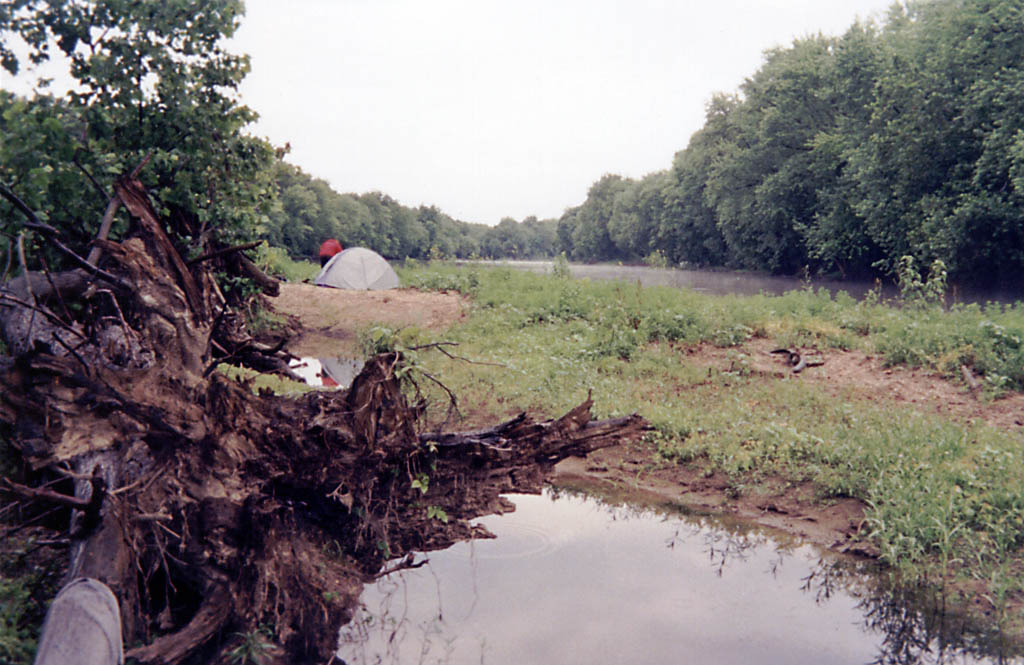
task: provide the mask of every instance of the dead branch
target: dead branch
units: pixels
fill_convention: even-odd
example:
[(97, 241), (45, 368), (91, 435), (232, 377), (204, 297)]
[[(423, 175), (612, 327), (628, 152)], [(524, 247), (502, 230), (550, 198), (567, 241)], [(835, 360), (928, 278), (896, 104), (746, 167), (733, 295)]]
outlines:
[(0, 194), (9, 201), (26, 216), (27, 220), (23, 225), (27, 228), (41, 232), (48, 237), (51, 243), (74, 263), (91, 274), (103, 279), (123, 289), (131, 289), (130, 285), (121, 279), (99, 268), (70, 249), (60, 240), (58, 231), (53, 227), (40, 221), (34, 212), (4, 184), (0, 181)]
[(261, 245), (264, 241), (260, 240), (240, 245), (238, 245), (210, 252), (199, 257), (192, 259), (187, 262), (190, 266), (237, 252), (252, 249)]
[[(97, 239), (103, 240), (107, 239), (114, 217), (121, 203), (120, 199), (115, 195), (109, 199), (108, 205), (102, 218), (100, 228), (97, 234)], [(91, 250), (86, 260), (90, 263), (94, 264), (98, 262), (102, 254), (102, 249), (98, 246), (94, 246)]]
[(259, 286), (263, 293), (269, 296), (274, 297), (278, 295), (280, 291), (280, 284), (278, 280), (267, 275), (256, 266), (250, 259), (240, 252), (234, 252), (229, 255), (229, 261), (238, 273), (252, 280)]
[(26, 498), (36, 500), (84, 509), (90, 505), (91, 500), (64, 494), (44, 489), (34, 488), (19, 484), (6, 478), (0, 477), (0, 490)]

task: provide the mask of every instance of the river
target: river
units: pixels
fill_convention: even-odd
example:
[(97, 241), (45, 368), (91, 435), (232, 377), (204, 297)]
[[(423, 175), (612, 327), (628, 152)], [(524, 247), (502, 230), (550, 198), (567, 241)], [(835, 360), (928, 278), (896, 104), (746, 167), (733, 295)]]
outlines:
[[(823, 288), (833, 294), (844, 291), (859, 301), (871, 290), (879, 289), (881, 298), (888, 300), (896, 298), (900, 294), (896, 285), (862, 281), (844, 281), (819, 278), (804, 279), (740, 271), (716, 270), (695, 270), (607, 264), (574, 264), (569, 265), (570, 273), (574, 278), (596, 280), (616, 280), (642, 284), (646, 286), (665, 286), (688, 289), (713, 295), (755, 295), (759, 294), (780, 295), (786, 292), (810, 287), (816, 290)], [(948, 303), (980, 303), (995, 302), (1009, 304), (1024, 300), (1024, 279), (1017, 290), (985, 290), (955, 286), (951, 288), (947, 298)], [(532, 272), (552, 273), (553, 262), (546, 260), (522, 260), (518, 261), (492, 261), (464, 262), (505, 266)]]

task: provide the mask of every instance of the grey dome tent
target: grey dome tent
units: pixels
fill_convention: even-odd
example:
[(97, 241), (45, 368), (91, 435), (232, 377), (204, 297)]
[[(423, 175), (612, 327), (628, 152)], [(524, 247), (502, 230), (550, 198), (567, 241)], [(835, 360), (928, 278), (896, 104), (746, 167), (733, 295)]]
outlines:
[(397, 275), (384, 258), (372, 250), (361, 247), (353, 247), (336, 254), (322, 269), (313, 282), (317, 285), (356, 290), (378, 290), (396, 288), (400, 285)]

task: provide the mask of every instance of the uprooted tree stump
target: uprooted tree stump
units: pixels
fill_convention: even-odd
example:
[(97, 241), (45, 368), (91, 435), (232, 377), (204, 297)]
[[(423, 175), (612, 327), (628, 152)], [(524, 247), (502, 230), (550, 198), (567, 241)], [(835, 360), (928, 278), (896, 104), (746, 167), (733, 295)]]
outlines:
[[(105, 256), (103, 277), (82, 269), (52, 276), (30, 275), (0, 291), (0, 326), (11, 355), (0, 359), (0, 422), (26, 463), (23, 478), (0, 487), (0, 491), (27, 503), (64, 501), (72, 512), (69, 578), (90, 577), (106, 583), (118, 598), (128, 656), (142, 663), (220, 662), (245, 634), (270, 625), (276, 646), (269, 655), (281, 662), (327, 662), (365, 580), (377, 573), (386, 560), (476, 535), (468, 519), (505, 508), (500, 492), (537, 490), (554, 463), (638, 435), (646, 426), (638, 416), (591, 423), (589, 399), (559, 419), (536, 423), (524, 414), (493, 428), (471, 432), (426, 435), (418, 430), (423, 408), (408, 404), (397, 371), (404, 361), (398, 352), (372, 357), (348, 391), (309, 393), (299, 398), (253, 393), (251, 386), (213, 370), (217, 363), (260, 350), (251, 344), (224, 348), (241, 334), (206, 261), (184, 263), (169, 240), (140, 185), (126, 179), (117, 192), (137, 220), (132, 236), (120, 242), (98, 240)], [(78, 315), (56, 304), (74, 299)]]

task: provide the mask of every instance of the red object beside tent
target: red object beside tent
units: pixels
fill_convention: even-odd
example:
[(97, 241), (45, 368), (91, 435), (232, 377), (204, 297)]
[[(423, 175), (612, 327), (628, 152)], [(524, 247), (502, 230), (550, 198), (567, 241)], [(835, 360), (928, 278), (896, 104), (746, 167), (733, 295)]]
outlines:
[(337, 239), (331, 238), (322, 243), (320, 247), (319, 254), (320, 257), (332, 257), (342, 251), (343, 247)]

